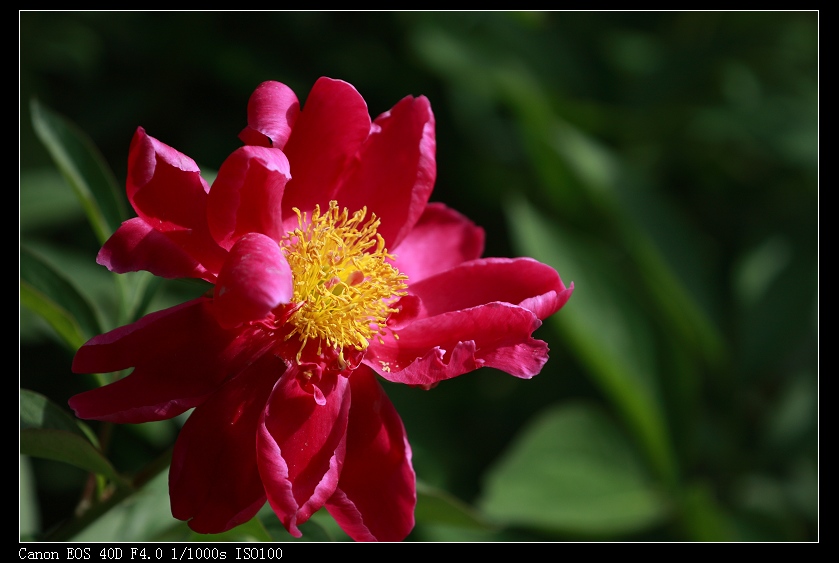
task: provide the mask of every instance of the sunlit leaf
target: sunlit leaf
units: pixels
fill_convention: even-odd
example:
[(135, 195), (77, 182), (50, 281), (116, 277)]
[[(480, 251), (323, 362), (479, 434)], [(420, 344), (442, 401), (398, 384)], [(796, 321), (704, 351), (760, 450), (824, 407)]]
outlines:
[(527, 526), (549, 531), (592, 536), (627, 534), (644, 530), (662, 521), (668, 511), (667, 505), (651, 483), (626, 436), (619, 432), (615, 424), (598, 410), (586, 405), (568, 405), (554, 408), (542, 414), (528, 426), (488, 474), (485, 491), (480, 506), (497, 522), (511, 526)]
[(126, 217), (118, 185), (111, 171), (87, 136), (68, 121), (50, 110), (34, 99), (31, 104), (32, 123), (36, 133), (52, 157), (56, 165), (75, 192), (85, 210), (89, 221), (100, 243), (104, 243)]

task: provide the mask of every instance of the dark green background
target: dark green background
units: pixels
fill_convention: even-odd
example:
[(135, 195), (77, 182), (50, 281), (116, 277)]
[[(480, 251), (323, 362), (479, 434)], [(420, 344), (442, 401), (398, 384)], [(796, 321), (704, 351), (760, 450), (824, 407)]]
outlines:
[[(437, 184), (433, 197), (463, 212), (487, 230), (487, 256), (531, 255), (552, 265), (577, 289), (566, 307), (536, 333), (551, 346), (551, 358), (541, 374), (528, 382), (486, 369), (444, 383), (429, 392), (386, 385), (407, 426), (419, 479), (467, 503), (479, 524), (445, 523), (452, 504), (419, 515), (411, 540), (657, 540), (814, 541), (818, 529), (818, 12), (137, 12), (20, 12), (21, 244), (37, 249), (79, 279), (95, 279), (97, 241), (32, 130), (29, 109), (32, 98), (78, 125), (98, 147), (120, 183), (124, 181), (128, 144), (137, 126), (196, 160), (202, 168), (215, 169), (240, 143), (236, 136), (245, 124), (248, 95), (263, 80), (278, 80), (292, 86), (302, 103), (319, 76), (344, 79), (359, 89), (374, 117), (408, 94), (428, 96), (437, 120)], [(60, 405), (92, 382), (69, 371), (72, 355), (36, 317), (21, 310), (20, 387), (40, 392)], [(71, 516), (86, 476), (68, 465), (32, 458), (28, 462), (41, 516), (26, 531), (38, 534)], [(172, 443), (175, 425), (151, 433), (116, 427), (109, 455), (119, 470), (131, 473)], [(656, 507), (645, 513), (642, 498), (595, 504), (633, 474)], [(194, 289), (178, 283), (165, 285), (162, 298), (181, 299)], [(83, 289), (107, 311), (107, 295), (92, 281)]]

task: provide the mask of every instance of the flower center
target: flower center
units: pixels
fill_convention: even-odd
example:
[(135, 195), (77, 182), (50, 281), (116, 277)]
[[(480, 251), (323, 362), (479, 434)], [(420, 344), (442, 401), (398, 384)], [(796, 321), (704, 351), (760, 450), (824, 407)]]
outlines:
[(328, 209), (322, 214), (319, 206), (315, 207), (310, 218), (295, 207), (299, 227), (285, 235), (282, 246), (294, 279), (293, 302), (296, 308), (287, 321), (294, 327), (285, 339), (297, 334), (301, 344), (297, 357), (298, 362), (308, 341), (318, 341), (318, 356), (326, 349), (333, 348), (339, 350), (339, 357), (343, 360), (343, 348), (350, 347), (361, 352), (368, 347), (370, 339), (385, 332), (387, 317), (398, 310), (392, 306), (398, 298), (406, 294), (407, 278), (388, 262), (393, 256), (386, 251), (384, 239), (377, 232), (380, 221), (373, 213), (365, 223), (366, 207), (350, 215), (345, 207), (342, 211), (335, 201), (330, 201)]

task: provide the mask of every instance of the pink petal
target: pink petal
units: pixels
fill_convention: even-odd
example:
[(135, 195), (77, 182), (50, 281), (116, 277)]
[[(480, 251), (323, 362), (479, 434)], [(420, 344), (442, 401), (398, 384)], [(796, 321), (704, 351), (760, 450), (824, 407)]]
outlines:
[[(371, 123), (366, 104), (361, 96), (353, 86), (343, 81), (322, 77), (313, 86), (284, 150), (291, 164), (292, 179), (286, 187), (283, 203), (283, 217), (295, 217), (291, 207), (296, 207), (302, 211), (309, 211), (318, 203), (323, 210), (334, 197), (339, 183), (370, 131)], [(342, 207), (348, 206), (339, 201)]]
[(565, 304), (573, 290), (573, 286), (566, 288), (556, 272), (550, 267), (528, 258), (511, 259), (491, 258), (472, 261), (409, 285), (408, 294), (398, 303), (402, 310), (390, 318), (387, 325), (398, 334), (398, 340), (391, 335), (385, 335), (382, 342), (372, 341), (364, 362), (387, 380), (426, 387), (484, 366), (495, 367), (518, 377), (530, 378), (539, 372), (547, 359), (547, 344), (530, 336), (541, 323), (540, 319), (552, 314)]
[(214, 291), (214, 302), (216, 318), (222, 327), (232, 328), (246, 322), (263, 319), (276, 307), (290, 302), (293, 295), (293, 282), (291, 269), (278, 243), (266, 236), (258, 233), (249, 233), (240, 238), (230, 251), (228, 258), (222, 267)]
[(495, 302), (459, 311), (448, 312), (415, 321), (398, 330), (398, 340), (386, 334), (381, 341), (372, 342), (363, 361), (380, 375), (391, 381), (428, 388), (442, 381), (485, 366), (501, 369), (517, 377), (529, 378), (538, 373), (547, 359), (548, 348), (544, 342), (532, 338), (533, 331), (541, 325), (541, 321), (529, 310), (507, 303)]
[(127, 189), (128, 198), (138, 215), (156, 230), (164, 234), (209, 271), (216, 272), (224, 256), (224, 250), (218, 247), (210, 235), (207, 223), (206, 208), (208, 187), (193, 160), (170, 147), (147, 135), (142, 128), (138, 128), (132, 141), (129, 153)]
[(290, 177), (289, 162), (281, 150), (268, 148), (247, 146), (235, 150), (223, 163), (210, 191), (207, 204), (209, 227), (217, 243), (228, 251), (240, 237), (249, 232), (261, 233), (279, 242), (284, 234), (281, 207), (284, 188)]
[(174, 449), (169, 477), (169, 484), (172, 513), (176, 518), (189, 521), (189, 527), (200, 533), (221, 533), (252, 518), (265, 502), (266, 497), (257, 466), (256, 453), (257, 430), (266, 402), (277, 379), (285, 369), (284, 362), (272, 354), (264, 354), (234, 378), (229, 380), (205, 402), (194, 410), (181, 430)]
[(143, 219), (136, 217), (123, 223), (105, 243), (98, 253), (96, 261), (113, 272), (122, 273), (145, 270), (162, 277), (171, 279), (180, 278), (201, 278), (213, 283), (216, 276), (204, 268), (184, 247), (177, 242), (181, 233), (170, 232), (165, 234), (156, 230)]
[(314, 512), (321, 508), (336, 488), (344, 457), (347, 420), (350, 407), (350, 396), (347, 378), (333, 374), (322, 377), (318, 367), (312, 364), (292, 367), (277, 384), (272, 393), (258, 429), (257, 454), (259, 469), (270, 504), (288, 531), (295, 537), (301, 537), (298, 525), (308, 520)]
[(415, 98), (408, 96), (400, 101), (388, 112), (382, 114), (375, 121), (373, 129), (359, 152), (357, 165), (346, 179), (337, 196), (338, 205), (348, 208), (351, 212), (366, 206), (381, 219), (380, 232), (390, 250), (396, 248), (418, 220), (425, 209), (436, 179), (436, 159), (435, 122), (429, 101), (424, 97)]
[(347, 431), (347, 451), (337, 490), (325, 506), (346, 533), (357, 541), (402, 541), (414, 527), (414, 510), (416, 503), (416, 478), (411, 462), (412, 453), (399, 415), (370, 370), (362, 366), (350, 376), (352, 400)]
[(534, 312), (538, 318), (543, 319), (558, 311), (568, 300), (573, 290), (573, 286), (566, 288), (556, 271), (551, 267), (529, 258), (487, 258), (465, 263), (440, 274), (410, 284), (409, 293), (420, 298), (422, 305), (422, 316), (432, 316), (451, 311), (461, 310), (496, 301), (519, 305)]
[(300, 111), (297, 97), (289, 87), (281, 83), (273, 81), (266, 81), (259, 85), (250, 97), (248, 104), (248, 125), (239, 135), (240, 139), (247, 144), (282, 149), (287, 141)]
[(250, 355), (262, 351), (258, 348), (271, 342), (260, 342), (259, 333), (223, 330), (213, 318), (208, 298), (200, 298), (174, 307), (147, 315), (136, 322), (95, 337), (82, 346), (75, 355), (72, 368), (75, 373), (104, 373), (135, 367), (131, 374), (111, 384), (76, 395), (68, 402), (80, 418), (101, 420), (119, 423), (138, 423), (171, 418), (199, 404), (227, 378), (243, 368)]
[(440, 203), (429, 203), (419, 220), (397, 248), (392, 250), (396, 257), (394, 264), (400, 272), (407, 275), (410, 283), (415, 283), (427, 277), (446, 271), (465, 262), (479, 258), (484, 250), (484, 230), (476, 225), (464, 216)]

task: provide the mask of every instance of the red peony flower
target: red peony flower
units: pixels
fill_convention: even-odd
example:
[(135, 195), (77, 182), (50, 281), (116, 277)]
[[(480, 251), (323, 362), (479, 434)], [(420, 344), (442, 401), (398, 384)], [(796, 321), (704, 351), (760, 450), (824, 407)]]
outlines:
[(562, 307), (572, 292), (553, 269), (531, 259), (482, 258), (484, 232), (459, 213), (439, 203), (428, 203), (436, 175), (434, 118), (427, 98), (408, 96), (372, 122), (362, 96), (349, 83), (322, 77), (315, 83), (302, 112), (295, 94), (284, 84), (266, 81), (255, 90), (248, 104), (248, 125), (239, 136), (247, 144), (233, 152), (222, 165), (210, 189), (193, 160), (138, 129), (130, 146), (126, 195), (139, 216), (124, 223), (102, 248), (96, 260), (116, 273), (145, 270), (166, 278), (197, 277), (214, 285), (212, 294), (146, 316), (136, 322), (91, 339), (76, 354), (72, 369), (79, 373), (115, 371), (133, 367), (132, 374), (109, 385), (74, 396), (69, 402), (79, 417), (119, 423), (138, 423), (172, 418), (194, 407), (175, 444), (169, 479), (172, 513), (199, 533), (219, 533), (247, 521), (268, 501), (290, 534), (300, 536), (299, 525), (324, 506), (354, 540), (403, 540), (414, 526), (415, 482), (410, 447), (400, 418), (375, 377), (425, 388), (486, 365), (525, 379), (537, 374), (547, 359), (548, 345), (531, 336), (542, 320)]

